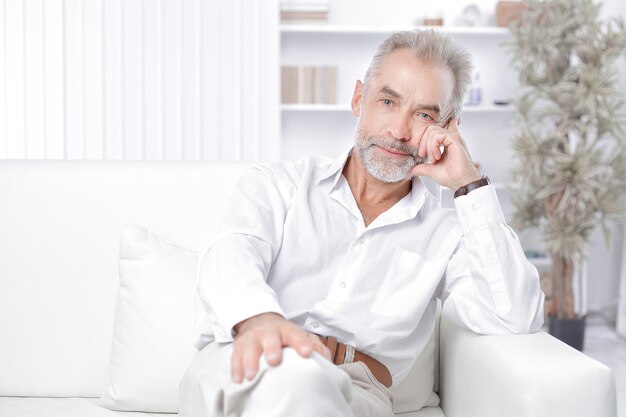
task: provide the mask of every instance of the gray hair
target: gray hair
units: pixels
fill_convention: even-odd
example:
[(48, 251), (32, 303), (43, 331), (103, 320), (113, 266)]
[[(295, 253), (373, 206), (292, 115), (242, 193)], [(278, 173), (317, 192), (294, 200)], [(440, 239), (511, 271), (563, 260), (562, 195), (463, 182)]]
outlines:
[(455, 44), (449, 36), (441, 34), (433, 29), (421, 31), (405, 31), (396, 33), (389, 37), (380, 45), (369, 66), (365, 75), (364, 82), (366, 88), (370, 80), (378, 71), (384, 58), (395, 50), (403, 48), (410, 49), (420, 62), (446, 66), (452, 72), (455, 82), (450, 103), (446, 103), (447, 108), (445, 112), (449, 114), (451, 109), (455, 117), (459, 117), (462, 109), (464, 96), (471, 79), (472, 71), (472, 64), (470, 55), (466, 50)]

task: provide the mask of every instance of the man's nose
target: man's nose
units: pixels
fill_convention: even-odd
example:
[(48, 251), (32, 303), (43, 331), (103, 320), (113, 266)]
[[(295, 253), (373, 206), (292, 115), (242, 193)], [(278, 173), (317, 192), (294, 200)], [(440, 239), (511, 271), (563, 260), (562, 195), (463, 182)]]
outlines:
[(400, 140), (407, 141), (411, 139), (411, 115), (398, 112), (397, 114), (393, 115), (389, 122), (388, 129), (388, 133), (395, 139)]

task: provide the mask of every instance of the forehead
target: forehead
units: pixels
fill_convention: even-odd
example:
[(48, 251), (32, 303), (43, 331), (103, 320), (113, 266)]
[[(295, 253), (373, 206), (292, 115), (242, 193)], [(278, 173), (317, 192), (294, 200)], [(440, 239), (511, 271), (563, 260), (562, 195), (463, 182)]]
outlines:
[(454, 85), (454, 78), (450, 69), (444, 66), (418, 60), (409, 49), (403, 48), (392, 52), (383, 59), (380, 66), (370, 81), (373, 93), (379, 93), (384, 86), (389, 87), (400, 94), (403, 98), (416, 100), (423, 104), (438, 104), (442, 105), (449, 102)]

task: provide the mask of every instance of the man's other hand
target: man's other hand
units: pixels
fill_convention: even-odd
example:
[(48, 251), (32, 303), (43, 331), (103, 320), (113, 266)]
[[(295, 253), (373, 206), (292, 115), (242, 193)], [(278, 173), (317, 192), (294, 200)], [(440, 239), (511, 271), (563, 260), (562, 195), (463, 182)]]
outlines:
[[(441, 127), (433, 124), (426, 126), (415, 136), (420, 139), (417, 145), (419, 157), (429, 157), (431, 163), (418, 164), (411, 170), (411, 175), (426, 176), (431, 178), (439, 184), (455, 191), (462, 186), (480, 179), (481, 175), (472, 162), (468, 149), (458, 130), (458, 122), (457, 118), (452, 118), (446, 127)], [(441, 152), (442, 145), (445, 150)]]
[(303, 357), (310, 357), (314, 350), (330, 360), (330, 352), (317, 336), (302, 329), (277, 313), (263, 313), (240, 322), (235, 327), (236, 334), (231, 361), (231, 374), (234, 382), (241, 383), (243, 379), (252, 380), (258, 372), (260, 356), (264, 354), (269, 365), (273, 366), (280, 365), (282, 358), (282, 348), (287, 347), (292, 347)]

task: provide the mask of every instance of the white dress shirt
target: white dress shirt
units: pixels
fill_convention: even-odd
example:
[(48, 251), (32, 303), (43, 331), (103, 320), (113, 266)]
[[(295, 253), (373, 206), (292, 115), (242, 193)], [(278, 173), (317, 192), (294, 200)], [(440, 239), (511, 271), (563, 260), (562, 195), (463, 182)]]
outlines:
[(348, 153), (335, 160), (309, 156), (296, 162), (270, 163), (253, 168), (238, 181), (218, 235), (202, 258), (198, 272), (198, 294), (201, 307), (196, 325), (198, 334), (196, 346), (200, 349), (211, 341), (228, 342), (233, 340), (232, 329), (240, 321), (264, 312), (278, 313), (310, 332), (330, 336), (376, 358), (389, 368), (395, 384), (404, 377), (430, 337), (437, 311), (437, 296), (443, 301), (443, 314), (455, 322), (476, 332), (487, 334), (518, 333), (537, 331), (543, 323), (543, 294), (540, 289), (537, 271), (526, 259), (517, 236), (505, 222), (493, 185), (482, 187), (454, 200), (456, 209), (445, 209), (418, 177), (413, 178), (411, 192), (366, 227), (350, 188), (342, 172)]

